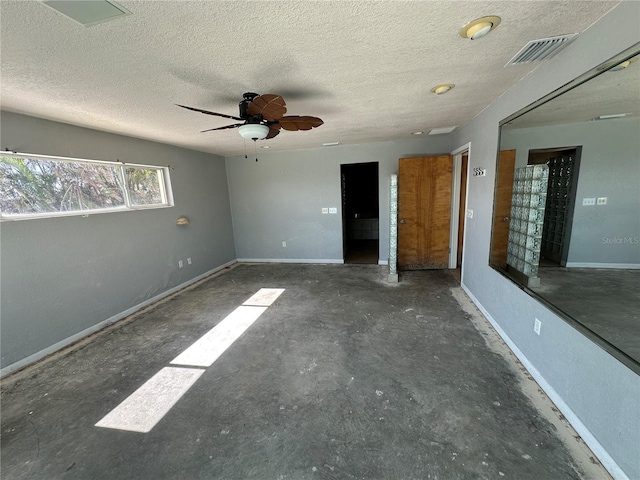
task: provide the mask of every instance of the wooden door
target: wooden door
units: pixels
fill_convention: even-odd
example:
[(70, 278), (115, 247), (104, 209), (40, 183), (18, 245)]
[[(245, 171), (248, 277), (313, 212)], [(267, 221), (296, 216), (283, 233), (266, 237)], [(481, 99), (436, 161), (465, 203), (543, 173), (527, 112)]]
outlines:
[(453, 169), (453, 158), (449, 155), (431, 157), (403, 158), (399, 159), (398, 189), (398, 265), (401, 270), (442, 269), (448, 268), (449, 255), (452, 175)]
[(493, 235), (492, 233), (491, 264), (500, 268), (506, 268), (508, 241), (512, 199), (513, 181), (515, 166), (516, 150), (505, 150), (500, 151), (497, 176), (496, 190), (494, 202)]

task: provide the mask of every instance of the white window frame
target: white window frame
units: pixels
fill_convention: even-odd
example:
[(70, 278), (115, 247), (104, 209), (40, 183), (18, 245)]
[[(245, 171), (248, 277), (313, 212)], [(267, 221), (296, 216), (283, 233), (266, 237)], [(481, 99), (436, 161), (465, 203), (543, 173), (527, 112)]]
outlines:
[[(53, 161), (76, 163), (88, 163), (118, 168), (124, 183), (123, 193), (124, 205), (117, 207), (97, 209), (34, 213), (7, 215), (0, 212), (0, 222), (42, 218), (80, 216), (86, 217), (95, 214), (166, 208), (174, 207), (174, 203), (170, 177), (169, 167), (154, 165), (96, 160), (77, 158), (24, 153), (20, 152), (2, 151), (0, 155), (26, 159), (39, 159)], [(145, 205), (131, 205), (129, 190), (126, 187), (126, 174), (125, 169), (128, 167), (158, 170), (160, 177), (162, 203)]]

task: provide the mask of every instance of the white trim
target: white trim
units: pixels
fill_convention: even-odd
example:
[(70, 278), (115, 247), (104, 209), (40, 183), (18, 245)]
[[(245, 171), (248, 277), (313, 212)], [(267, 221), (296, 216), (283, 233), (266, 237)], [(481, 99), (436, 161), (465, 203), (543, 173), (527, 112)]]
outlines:
[(238, 258), (236, 262), (243, 263), (284, 263), (307, 264), (344, 264), (344, 259), (287, 259), (265, 258)]
[(448, 268), (452, 269), (456, 268), (457, 258), (457, 252), (458, 244), (457, 240), (459, 228), (459, 210), (460, 202), (461, 180), (462, 153), (453, 155), (453, 169), (452, 190), (450, 220), (451, 221), (450, 230), (449, 263)]
[(227, 267), (237, 263), (236, 259), (222, 265), (195, 277), (179, 285), (157, 295), (149, 299), (88, 328), (50, 346), (1, 369), (0, 374), (1, 378), (16, 371), (40, 360), (104, 328), (131, 315), (136, 312), (162, 299)]
[(452, 152), (451, 151), (451, 155), (455, 155), (460, 154), (466, 151), (469, 151), (471, 147), (471, 142), (469, 142), (459, 147)]
[(462, 288), (500, 336), (514, 354), (559, 410), (606, 469), (616, 480), (629, 480), (629, 478), (573, 411), (533, 365), (493, 318), (476, 297), (471, 292), (466, 285), (461, 284)]
[[(453, 189), (452, 206), (450, 236), (450, 246), (449, 269), (455, 269), (457, 265), (457, 244), (460, 204), (462, 156), (465, 152), (467, 155), (467, 175), (465, 189), (466, 192), (465, 199), (464, 233), (467, 231), (467, 219), (466, 214), (469, 196), (469, 177), (468, 173), (471, 162), (471, 143), (469, 142), (454, 150), (451, 154), (454, 158), (454, 166), (453, 179), (454, 185)], [(464, 244), (464, 237), (463, 240), (463, 247), (461, 267), (461, 280), (463, 279), (464, 253), (465, 253)]]
[(378, 261), (378, 265), (387, 265), (389, 264), (389, 260), (385, 260), (379, 259)]
[(601, 263), (579, 262), (567, 262), (565, 266), (567, 268), (591, 268), (614, 269), (640, 269), (640, 264), (620, 263)]

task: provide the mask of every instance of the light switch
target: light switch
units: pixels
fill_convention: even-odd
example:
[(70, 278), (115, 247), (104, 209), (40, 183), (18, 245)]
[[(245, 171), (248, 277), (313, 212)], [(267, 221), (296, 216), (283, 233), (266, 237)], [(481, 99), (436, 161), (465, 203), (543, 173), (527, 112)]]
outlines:
[(337, 214), (337, 208), (335, 207), (330, 207), (329, 210), (329, 214)]
[(596, 198), (590, 197), (592, 198), (583, 198), (582, 206), (591, 206), (596, 205)]

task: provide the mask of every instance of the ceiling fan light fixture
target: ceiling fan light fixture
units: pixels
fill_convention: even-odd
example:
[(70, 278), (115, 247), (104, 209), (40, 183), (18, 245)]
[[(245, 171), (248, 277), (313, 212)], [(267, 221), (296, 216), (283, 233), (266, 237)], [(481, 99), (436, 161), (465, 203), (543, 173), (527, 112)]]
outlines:
[(448, 92), (456, 86), (453, 84), (441, 84), (443, 85), (438, 85), (434, 87), (430, 90), (431, 92), (437, 94), (435, 95), (440, 95), (444, 94)]
[(259, 124), (245, 124), (237, 128), (241, 136), (245, 139), (254, 140), (254, 141), (263, 139), (267, 136), (269, 132), (269, 128), (267, 125)]
[(500, 24), (501, 20), (500, 17), (494, 16), (485, 16), (472, 21), (467, 24), (460, 30), (459, 35), (463, 38), (474, 40), (478, 39), (486, 35)]

